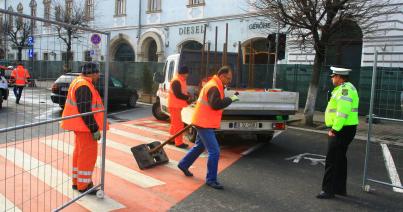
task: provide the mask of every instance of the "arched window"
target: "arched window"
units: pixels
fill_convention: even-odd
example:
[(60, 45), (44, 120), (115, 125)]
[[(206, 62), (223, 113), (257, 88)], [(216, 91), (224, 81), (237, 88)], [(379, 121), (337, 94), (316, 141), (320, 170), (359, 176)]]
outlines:
[(127, 43), (120, 43), (116, 49), (116, 52), (114, 58), (115, 61), (133, 61), (135, 60), (134, 51), (131, 46)]
[[(23, 14), (23, 6), (21, 2), (17, 5), (17, 12), (21, 14)], [(23, 23), (23, 18), (22, 17), (18, 17), (18, 23), (21, 24)]]

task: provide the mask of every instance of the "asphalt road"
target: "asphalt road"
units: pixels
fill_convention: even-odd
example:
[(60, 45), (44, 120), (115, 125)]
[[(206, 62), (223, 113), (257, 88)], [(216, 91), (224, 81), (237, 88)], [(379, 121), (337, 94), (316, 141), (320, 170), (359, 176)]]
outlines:
[[(389, 188), (378, 185), (371, 187), (377, 189), (371, 193), (363, 192), (361, 188), (365, 149), (365, 143), (361, 141), (354, 141), (350, 147), (348, 154), (349, 162), (348, 175), (348, 197), (342, 197), (330, 200), (319, 200), (314, 197), (321, 190), (321, 182), (324, 170), (324, 166), (320, 164), (312, 165), (309, 160), (302, 159), (297, 163), (285, 159), (303, 153), (309, 153), (321, 155), (326, 152), (326, 135), (295, 130), (289, 130), (276, 138), (269, 144), (242, 158), (232, 166), (224, 171), (218, 178), (225, 187), (225, 190), (215, 190), (204, 186), (170, 210), (175, 211), (403, 211), (403, 194), (394, 192)], [(381, 180), (390, 181), (383, 160), (372, 160), (371, 165), (371, 176)], [(373, 157), (382, 158), (382, 151), (378, 150), (373, 146)], [(403, 151), (391, 153), (394, 158), (402, 158)], [(399, 174), (403, 177), (403, 170), (399, 169)]]
[[(391, 188), (377, 185), (371, 187), (376, 190), (370, 193), (363, 192), (361, 188), (365, 150), (365, 143), (361, 141), (354, 141), (350, 147), (348, 154), (349, 160), (348, 197), (329, 200), (318, 200), (314, 197), (320, 190), (324, 167), (320, 162), (315, 165), (308, 159), (301, 158), (298, 163), (285, 159), (304, 153), (318, 154), (317, 155), (306, 155), (307, 158), (321, 159), (326, 150), (326, 135), (290, 129), (276, 137), (271, 144), (264, 145), (248, 155), (243, 157), (229, 168), (220, 174), (219, 179), (226, 189), (220, 191), (204, 186), (172, 208), (171, 211), (403, 211), (403, 193), (394, 192)], [(32, 89), (28, 88), (25, 92), (20, 105), (15, 105), (12, 93), (0, 113), (0, 128), (53, 119), (61, 116), (61, 109), (50, 101), (50, 92), (46, 90)], [(59, 123), (54, 123), (0, 134), (0, 143), (32, 138), (59, 133)], [(109, 122), (122, 122), (151, 116), (151, 110), (150, 106), (140, 104), (135, 108), (131, 109), (124, 106), (115, 106), (110, 108)], [(390, 176), (385, 164), (384, 151), (379, 144), (372, 144), (371, 149), (369, 175), (376, 179), (390, 182)], [(233, 136), (224, 138), (221, 148), (235, 148), (246, 143), (253, 146), (257, 142), (252, 138)], [(403, 178), (403, 151), (402, 147), (387, 145), (393, 158), (399, 176)]]

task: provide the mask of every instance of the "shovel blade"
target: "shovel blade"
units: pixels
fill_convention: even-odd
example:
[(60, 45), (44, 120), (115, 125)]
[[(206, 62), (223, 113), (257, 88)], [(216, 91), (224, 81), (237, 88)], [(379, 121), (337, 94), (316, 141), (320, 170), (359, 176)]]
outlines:
[(159, 150), (152, 154), (149, 151), (155, 147), (161, 144), (162, 143), (158, 141), (154, 141), (154, 142), (147, 144), (142, 144), (131, 148), (131, 151), (138, 165), (141, 170), (153, 167), (157, 165), (163, 164), (168, 162), (169, 160), (163, 148)]

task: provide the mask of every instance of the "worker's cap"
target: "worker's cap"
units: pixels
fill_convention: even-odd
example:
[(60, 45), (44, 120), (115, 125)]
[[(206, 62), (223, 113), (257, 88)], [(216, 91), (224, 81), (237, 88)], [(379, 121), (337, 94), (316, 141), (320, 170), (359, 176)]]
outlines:
[(99, 68), (98, 64), (92, 62), (88, 62), (90, 63), (87, 63), (83, 66), (82, 67), (81, 73), (84, 74), (90, 74), (99, 73)]
[(351, 69), (341, 68), (331, 66), (330, 68), (332, 72), (333, 73), (329, 76), (333, 77), (335, 75), (341, 75), (348, 76), (351, 71), (352, 71)]
[(189, 70), (187, 66), (181, 66), (178, 72), (180, 74), (188, 74), (189, 72)]

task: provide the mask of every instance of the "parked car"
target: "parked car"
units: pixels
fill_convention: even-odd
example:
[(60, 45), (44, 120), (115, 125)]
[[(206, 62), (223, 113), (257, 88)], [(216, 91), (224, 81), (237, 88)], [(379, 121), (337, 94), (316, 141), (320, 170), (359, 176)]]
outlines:
[[(6, 78), (5, 78), (3, 73), (0, 73), (0, 110), (2, 107), (3, 100), (7, 100), (9, 93), (8, 86), (8, 82)], [(0, 70), (0, 72), (4, 72), (4, 70)]]
[[(111, 105), (125, 104), (129, 107), (135, 107), (137, 103), (138, 98), (138, 94), (136, 90), (130, 88), (122, 82), (114, 77), (110, 77), (108, 88), (108, 104)], [(53, 103), (59, 104), (60, 107), (63, 108), (65, 103), (68, 90), (70, 83), (80, 74), (72, 72), (73, 73), (68, 73), (64, 74), (57, 79), (52, 86), (52, 90), (51, 99)], [(104, 90), (103, 91), (104, 83), (104, 77), (102, 74), (99, 81), (95, 86), (98, 90), (101, 96), (103, 96)]]

